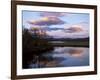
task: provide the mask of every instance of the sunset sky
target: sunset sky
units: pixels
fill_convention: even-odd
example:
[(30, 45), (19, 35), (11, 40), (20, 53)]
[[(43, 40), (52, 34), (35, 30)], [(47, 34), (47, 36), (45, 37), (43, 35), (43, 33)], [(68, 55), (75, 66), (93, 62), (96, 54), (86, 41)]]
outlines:
[(56, 38), (85, 38), (89, 37), (89, 14), (87, 13), (78, 13), (62, 12), (47, 12), (31, 11), (23, 11), (22, 14), (23, 18), (22, 16), (23, 20), (22, 18), (23, 22), (23, 26), (26, 28), (30, 29), (32, 27), (36, 27), (44, 29), (48, 35), (53, 37)]

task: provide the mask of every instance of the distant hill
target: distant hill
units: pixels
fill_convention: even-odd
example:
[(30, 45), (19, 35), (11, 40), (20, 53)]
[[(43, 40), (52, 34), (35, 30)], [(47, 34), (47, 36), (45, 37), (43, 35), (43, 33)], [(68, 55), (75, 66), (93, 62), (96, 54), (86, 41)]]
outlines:
[(53, 41), (72, 41), (74, 40), (77, 41), (75, 40), (80, 41), (89, 41), (89, 37), (87, 38), (73, 38), (75, 39), (71, 38), (51, 38), (47, 37), (49, 38), (45, 38), (46, 40)]

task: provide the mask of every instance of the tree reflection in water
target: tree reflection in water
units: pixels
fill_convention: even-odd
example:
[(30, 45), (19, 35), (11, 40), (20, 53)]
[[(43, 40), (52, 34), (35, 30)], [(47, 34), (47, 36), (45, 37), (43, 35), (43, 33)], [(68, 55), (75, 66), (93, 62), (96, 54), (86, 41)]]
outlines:
[(36, 62), (33, 58), (33, 63), (31, 60), (31, 63), (29, 65), (30, 68), (38, 68), (53, 67), (60, 67), (75, 66), (85, 66), (89, 65), (89, 49), (87, 48), (79, 47), (81, 48), (77, 47), (55, 47), (55, 49), (53, 51), (42, 54), (41, 56), (36, 59)]
[(57, 57), (47, 56), (49, 57), (45, 56), (40, 56), (42, 57), (38, 57), (36, 60), (32, 59), (34, 60), (30, 63), (29, 67), (36, 68), (50, 67), (54, 67), (52, 66), (58, 67), (59, 66), (60, 68), (59, 62), (63, 61), (65, 59), (62, 57)]

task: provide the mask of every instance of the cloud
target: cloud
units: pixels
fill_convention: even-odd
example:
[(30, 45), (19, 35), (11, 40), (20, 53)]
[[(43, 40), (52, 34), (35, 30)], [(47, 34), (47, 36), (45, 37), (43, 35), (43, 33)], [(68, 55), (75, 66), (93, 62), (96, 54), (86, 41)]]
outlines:
[(49, 16), (51, 17), (44, 17), (38, 20), (28, 21), (29, 24), (41, 26), (45, 26), (58, 25), (64, 24), (65, 22), (58, 18), (53, 16)]
[(82, 21), (84, 22), (80, 22), (72, 25), (77, 25), (83, 27), (85, 29), (89, 29), (90, 24), (89, 26), (90, 23), (89, 22)]
[(64, 32), (63, 30), (54, 30), (56, 31), (52, 30), (54, 31), (47, 31), (47, 34), (53, 37), (54, 38), (74, 38), (72, 39), (79, 38), (85, 38), (89, 37), (89, 33), (86, 31), (79, 32), (73, 33)]
[(89, 30), (87, 28), (80, 24), (72, 24), (74, 25), (71, 25), (67, 26), (69, 25), (62, 27), (64, 28), (58, 28), (54, 30), (48, 30), (47, 33), (51, 36), (55, 38), (85, 38), (89, 37)]
[(70, 33), (75, 33), (78, 32), (76, 33), (81, 32), (85, 30), (81, 27), (83, 26), (78, 25), (74, 25), (69, 28), (65, 29), (65, 32)]
[[(86, 27), (90, 27), (86, 25), (86, 26), (82, 24), (83, 25), (79, 24), (73, 24), (71, 25), (66, 25), (60, 28), (57, 26), (54, 28), (50, 30), (47, 30), (48, 35), (52, 36), (54, 38), (74, 38), (72, 39), (77, 38), (88, 38), (89, 36), (89, 29)], [(84, 22), (84, 24), (85, 24), (85, 23)], [(57, 27), (58, 27), (58, 28), (57, 29)]]
[(60, 12), (41, 12), (40, 16), (50, 16), (61, 17), (66, 15), (66, 13)]

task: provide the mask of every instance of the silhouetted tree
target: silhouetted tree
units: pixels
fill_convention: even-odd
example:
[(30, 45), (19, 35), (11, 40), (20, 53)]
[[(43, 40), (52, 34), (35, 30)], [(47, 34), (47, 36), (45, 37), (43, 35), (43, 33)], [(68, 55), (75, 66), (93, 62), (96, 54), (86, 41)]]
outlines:
[(39, 58), (42, 54), (43, 53), (47, 52), (48, 51), (53, 50), (53, 46), (50, 46), (52, 45), (48, 42), (49, 41), (42, 38), (43, 37), (37, 36), (39, 35), (35, 33), (34, 35), (30, 33), (28, 29), (24, 29), (23, 31), (22, 38), (22, 43), (23, 47), (22, 45), (23, 49), (23, 62), (24, 68), (27, 68), (27, 65), (31, 59), (32, 60), (34, 58), (36, 57), (34, 56), (39, 56)]

